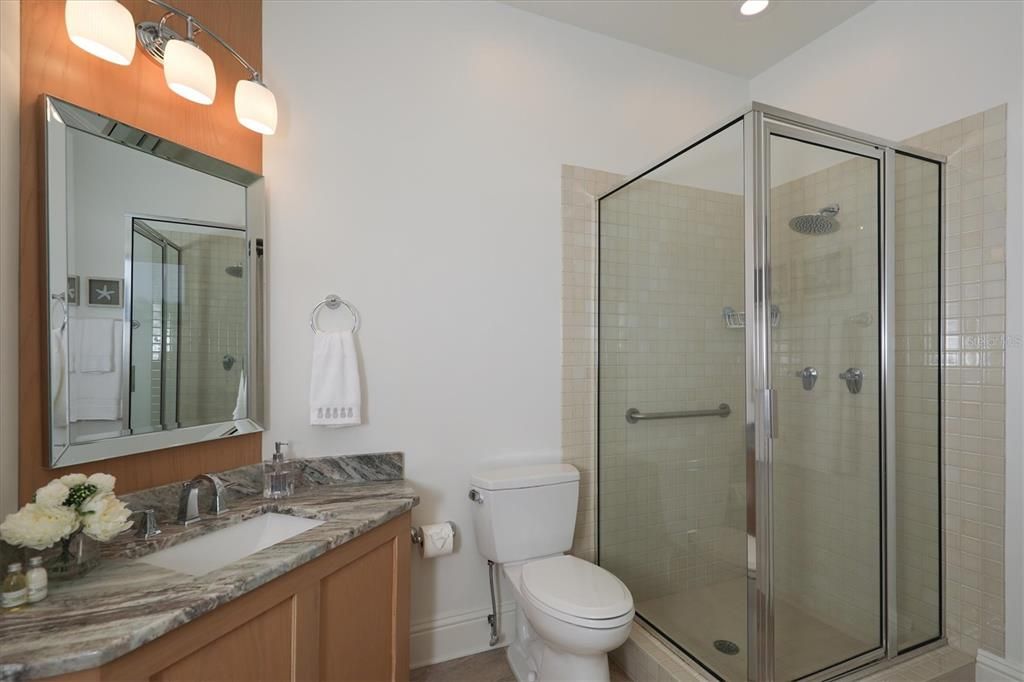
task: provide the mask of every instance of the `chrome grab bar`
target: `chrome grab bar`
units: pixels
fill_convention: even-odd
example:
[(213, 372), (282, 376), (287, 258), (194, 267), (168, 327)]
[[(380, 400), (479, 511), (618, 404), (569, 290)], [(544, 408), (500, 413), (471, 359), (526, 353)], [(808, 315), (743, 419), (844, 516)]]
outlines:
[(654, 420), (697, 417), (716, 416), (724, 418), (731, 414), (731, 407), (726, 403), (721, 403), (717, 409), (653, 413), (647, 414), (642, 413), (636, 408), (629, 408), (626, 412), (625, 418), (628, 423), (633, 424), (645, 420)]

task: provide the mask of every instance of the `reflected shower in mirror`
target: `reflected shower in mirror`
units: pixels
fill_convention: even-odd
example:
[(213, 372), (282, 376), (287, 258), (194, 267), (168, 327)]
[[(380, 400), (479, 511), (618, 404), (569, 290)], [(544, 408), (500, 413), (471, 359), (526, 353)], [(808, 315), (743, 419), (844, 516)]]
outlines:
[(134, 219), (133, 224), (130, 292), (129, 395), (129, 432), (133, 434), (246, 418), (245, 374), (246, 338), (246, 281), (243, 267), (237, 264), (245, 260), (245, 233), (238, 230), (154, 220)]

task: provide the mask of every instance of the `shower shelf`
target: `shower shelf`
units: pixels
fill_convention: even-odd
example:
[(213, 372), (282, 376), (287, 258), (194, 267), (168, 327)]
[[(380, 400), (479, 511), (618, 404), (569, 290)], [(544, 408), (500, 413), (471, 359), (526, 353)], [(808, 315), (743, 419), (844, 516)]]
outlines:
[[(731, 307), (727, 306), (723, 308), (722, 315), (727, 328), (745, 328), (745, 313), (736, 311)], [(781, 315), (778, 305), (771, 305), (771, 327), (778, 327)]]

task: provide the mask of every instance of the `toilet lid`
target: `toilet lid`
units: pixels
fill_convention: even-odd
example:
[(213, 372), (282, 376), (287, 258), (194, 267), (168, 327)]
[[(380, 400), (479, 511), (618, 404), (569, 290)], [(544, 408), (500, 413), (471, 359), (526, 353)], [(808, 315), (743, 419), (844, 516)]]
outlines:
[(568, 615), (593, 620), (616, 618), (630, 612), (633, 607), (632, 597), (627, 587), (617, 578), (606, 570), (596, 565), (569, 555), (563, 555), (528, 563), (523, 567), (522, 584), (525, 591), (538, 602)]

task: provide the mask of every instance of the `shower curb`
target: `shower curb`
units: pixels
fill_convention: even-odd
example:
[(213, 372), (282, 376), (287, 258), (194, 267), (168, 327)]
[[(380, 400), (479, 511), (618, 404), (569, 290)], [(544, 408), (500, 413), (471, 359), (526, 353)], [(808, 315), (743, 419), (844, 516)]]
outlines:
[(610, 658), (635, 682), (714, 682), (714, 678), (700, 672), (677, 653), (666, 646), (651, 632), (641, 620), (636, 619), (628, 640), (621, 646), (610, 653)]
[[(612, 661), (617, 665), (635, 682), (714, 682), (715, 678), (697, 669), (696, 664), (691, 665), (686, 658), (667, 646), (638, 618), (627, 641), (609, 654)], [(975, 662), (971, 656), (950, 646), (946, 645), (887, 668), (851, 674), (841, 679), (871, 682), (975, 682)]]

